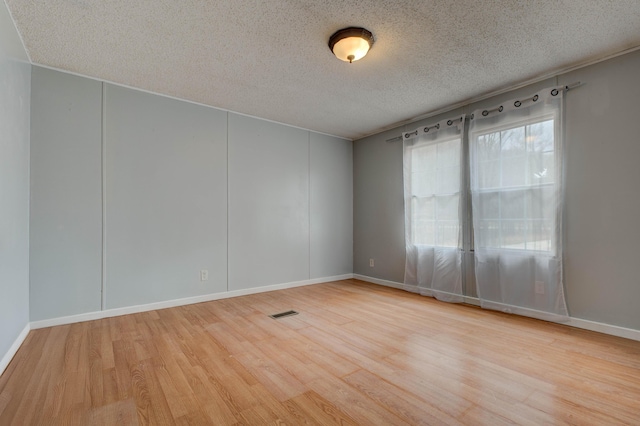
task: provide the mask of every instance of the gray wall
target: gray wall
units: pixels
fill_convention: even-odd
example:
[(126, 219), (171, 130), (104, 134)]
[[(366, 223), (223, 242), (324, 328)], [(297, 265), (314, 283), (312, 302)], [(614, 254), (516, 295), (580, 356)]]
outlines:
[[(640, 330), (640, 311), (636, 303), (640, 300), (640, 284), (637, 271), (635, 246), (640, 239), (640, 191), (637, 187), (640, 183), (640, 140), (636, 123), (640, 113), (640, 86), (637, 81), (640, 70), (640, 51), (626, 55), (559, 76), (556, 81), (561, 85), (580, 81), (585, 84), (566, 95), (566, 173), (565, 282), (567, 302), (572, 317)], [(354, 142), (354, 273), (402, 283), (404, 272), (404, 232), (401, 142), (389, 143), (384, 141), (426, 123), (435, 122), (444, 115), (363, 139)], [(449, 114), (453, 115), (462, 111), (469, 113), (478, 108), (491, 105), (555, 84), (556, 77), (534, 85), (481, 101)], [(368, 258), (375, 258), (375, 268), (369, 268)], [(468, 294), (473, 295), (472, 289), (467, 289)]]
[(229, 114), (229, 290), (246, 289), (263, 285), (301, 281), (309, 278), (309, 132), (299, 129), (235, 114)]
[[(105, 292), (106, 308), (114, 308), (226, 291), (227, 287), (227, 182), (226, 113), (214, 109), (105, 84), (105, 148), (106, 200), (105, 223), (106, 271)], [(200, 272), (203, 268), (209, 271), (208, 281), (200, 281)]]
[(30, 292), (31, 320), (37, 320), (99, 310), (101, 305), (102, 219), (101, 174), (101, 83), (83, 78), (33, 67), (32, 81), (31, 175), (30, 260)]
[[(34, 67), (33, 79), (32, 160), (32, 321), (100, 310), (102, 302), (109, 309), (352, 273), (352, 142), (254, 118), (145, 93), (50, 70)], [(209, 280), (200, 281), (201, 269), (209, 270)]]
[(638, 125), (640, 114), (640, 51), (570, 73), (560, 78), (559, 83), (564, 84), (578, 80), (586, 84), (569, 94), (566, 101), (567, 169), (566, 249), (565, 264), (567, 298), (571, 314), (576, 317), (640, 329), (640, 282), (637, 257), (640, 238), (640, 133)]
[(310, 233), (310, 278), (319, 278), (334, 275), (351, 274), (353, 270), (353, 229), (352, 225), (353, 209), (353, 200), (352, 143), (341, 139), (314, 133), (310, 133), (310, 207), (311, 214)]
[[(401, 142), (385, 142), (400, 135), (401, 129), (386, 132), (354, 142), (353, 152), (354, 162), (354, 273), (391, 281), (403, 282), (405, 259), (403, 178), (403, 150)], [(374, 267), (369, 266), (369, 259), (374, 259)]]
[(0, 1), (0, 361), (6, 356), (9, 350), (29, 321), (29, 165), (31, 66), (26, 62), (27, 57), (4, 3)]

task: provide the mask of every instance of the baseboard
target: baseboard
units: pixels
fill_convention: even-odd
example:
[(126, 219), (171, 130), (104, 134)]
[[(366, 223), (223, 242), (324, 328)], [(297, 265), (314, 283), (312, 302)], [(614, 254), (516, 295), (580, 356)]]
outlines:
[(393, 281), (385, 280), (373, 277), (366, 276), (364, 275), (354, 274), (353, 277), (355, 279), (372, 283), (385, 286), (404, 290), (411, 291), (410, 287), (404, 284)]
[[(217, 293), (134, 306), (106, 310), (31, 322), (27, 325), (0, 363), (0, 373), (4, 370), (26, 337), (30, 329), (36, 329), (68, 324), (148, 311), (192, 304), (272, 291), (341, 280), (356, 279), (375, 284), (430, 296), (428, 291), (417, 291), (415, 287), (392, 281), (356, 274), (345, 274), (343, 275), (306, 280), (233, 291)], [(640, 330), (633, 329), (587, 320), (571, 317), (569, 322), (563, 324), (578, 328), (602, 333), (633, 340), (640, 341)], [(464, 303), (479, 306), (480, 302), (477, 298), (465, 296)]]
[(632, 340), (640, 341), (640, 330), (633, 329), (617, 326), (602, 323), (588, 320), (571, 317), (567, 325), (578, 328), (602, 333), (625, 338)]
[(81, 322), (149, 311), (217, 300), (253, 294), (322, 283), (349, 279), (353, 278), (353, 274), (347, 274), (336, 276), (319, 278), (252, 288), (225, 292), (214, 293), (198, 296), (139, 305), (104, 310), (68, 316), (36, 321), (32, 321), (30, 324), (31, 329), (36, 329)]
[[(392, 281), (384, 280), (372, 277), (356, 274), (354, 274), (353, 278), (359, 280), (384, 286), (389, 287), (395, 288), (403, 290), (410, 292), (419, 294), (430, 297), (433, 297), (431, 291), (428, 289), (417, 289), (416, 286), (412, 286)], [(480, 306), (480, 300), (474, 297), (464, 296), (463, 303)]]
[(7, 352), (0, 361), (0, 376), (2, 375), (26, 338), (31, 328), (28, 322), (16, 339)]
[[(632, 340), (640, 341), (640, 330), (632, 329), (603, 323), (571, 317), (568, 322), (560, 323), (573, 327), (602, 333), (618, 337), (626, 338)], [(400, 289), (416, 293), (416, 288), (413, 286), (406, 286), (405, 284), (357, 274), (353, 274), (353, 278), (363, 281), (384, 286)], [(480, 306), (480, 302), (477, 298), (465, 296), (464, 303)], [(424, 295), (430, 295), (426, 292), (419, 292)]]

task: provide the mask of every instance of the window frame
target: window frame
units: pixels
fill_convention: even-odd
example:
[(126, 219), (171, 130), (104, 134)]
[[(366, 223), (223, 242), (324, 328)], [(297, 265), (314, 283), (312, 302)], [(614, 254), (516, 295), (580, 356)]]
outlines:
[[(557, 188), (562, 178), (561, 155), (562, 150), (560, 134), (561, 130), (561, 110), (556, 110), (533, 114), (517, 119), (510, 120), (485, 127), (482, 131), (473, 133), (469, 130), (468, 139), (468, 156), (467, 160), (468, 174), (468, 192), (469, 206), (466, 212), (469, 218), (469, 249), (472, 253), (477, 249), (474, 235), (475, 217), (472, 210), (472, 200), (473, 194), (472, 180), (479, 181), (478, 172), (478, 167), (471, 164), (471, 156), (472, 144), (477, 144), (480, 137), (492, 134), (521, 128), (551, 120), (553, 121), (553, 130), (554, 178), (553, 182), (541, 184), (526, 184), (515, 186), (503, 186), (486, 189), (474, 189), (479, 193), (489, 193), (494, 192), (499, 194), (506, 191), (519, 190), (525, 190), (537, 187), (546, 187)], [(540, 250), (525, 248), (501, 247), (481, 247), (481, 249), (490, 251), (495, 250), (502, 250), (516, 253), (547, 254), (555, 256), (558, 249), (558, 243), (554, 237), (555, 233), (552, 229), (549, 250)], [(554, 215), (553, 224), (554, 228), (558, 226), (558, 218)], [(502, 170), (502, 155), (500, 155), (500, 167)], [(502, 242), (502, 232), (499, 238)], [(527, 242), (525, 238), (525, 247)]]
[[(464, 153), (465, 147), (465, 140), (464, 133), (456, 135), (445, 136), (439, 139), (429, 140), (415, 143), (409, 147), (409, 161), (413, 162), (413, 154), (415, 150), (429, 146), (442, 144), (454, 141), (458, 141), (459, 145), (459, 154), (458, 163), (460, 176), (459, 179), (460, 184), (456, 192), (444, 193), (433, 193), (426, 197), (419, 197), (414, 195), (413, 186), (413, 181), (410, 182), (411, 194), (411, 199), (405, 204), (410, 206), (409, 219), (410, 217), (409, 226), (411, 239), (410, 244), (414, 246), (439, 247), (464, 249), (463, 234), (465, 231), (464, 216), (466, 215), (465, 210), (465, 185), (464, 180), (466, 175), (464, 170), (468, 167), (465, 164), (466, 157)], [(421, 198), (422, 199), (430, 197), (434, 199), (438, 197), (452, 196), (458, 194), (458, 224), (459, 228), (458, 235), (458, 243), (454, 246), (444, 245), (415, 243), (415, 232), (414, 209), (413, 205), (415, 199)], [(437, 235), (435, 232), (434, 237), (437, 241)], [(414, 173), (412, 168), (409, 175)]]

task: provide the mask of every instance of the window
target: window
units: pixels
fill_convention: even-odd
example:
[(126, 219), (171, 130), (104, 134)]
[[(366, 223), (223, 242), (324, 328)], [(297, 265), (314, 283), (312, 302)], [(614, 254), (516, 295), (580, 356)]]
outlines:
[(460, 199), (460, 164), (461, 142), (460, 137), (435, 143), (424, 143), (413, 146), (410, 151), (410, 211), (410, 234), (412, 244), (436, 247), (458, 247), (460, 231), (459, 211)]
[(405, 229), (406, 252), (405, 283), (416, 287), (420, 293), (432, 295), (440, 300), (462, 302), (461, 245), (462, 226), (461, 221), (461, 174), (462, 137), (465, 120), (463, 115), (454, 119), (444, 120), (429, 127), (424, 127), (403, 135), (404, 142)]
[(475, 242), (477, 248), (492, 248), (554, 252), (555, 190), (556, 171), (555, 160), (555, 121), (552, 115), (501, 128), (495, 128), (477, 135), (475, 141), (476, 159), (474, 180), (476, 184), (478, 211), (474, 212), (477, 238)]
[[(463, 301), (462, 280), (463, 254), (473, 249), (474, 267), (465, 269), (465, 279), (475, 279), (476, 291), (482, 307), (527, 315), (549, 320), (564, 320), (567, 316), (562, 279), (562, 166), (561, 117), (564, 87), (543, 89), (529, 98), (512, 100), (487, 110), (476, 110), (466, 122), (464, 116), (447, 120), (403, 134), (404, 156), (406, 261), (404, 284), (416, 287), (416, 291), (450, 301)], [(467, 236), (463, 245), (461, 235)]]

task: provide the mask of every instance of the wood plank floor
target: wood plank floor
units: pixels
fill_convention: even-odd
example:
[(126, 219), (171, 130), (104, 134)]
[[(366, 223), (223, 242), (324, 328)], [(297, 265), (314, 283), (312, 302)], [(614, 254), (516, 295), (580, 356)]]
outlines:
[[(202, 425), (318, 424), (377, 425), (414, 424), (447, 425), (554, 424), (590, 425), (640, 424), (640, 342), (465, 306), (448, 304), (394, 289), (347, 280), (32, 331), (0, 379), (0, 425), (60, 424), (83, 425), (185, 424)], [(274, 320), (267, 315), (293, 309), (300, 315)]]

